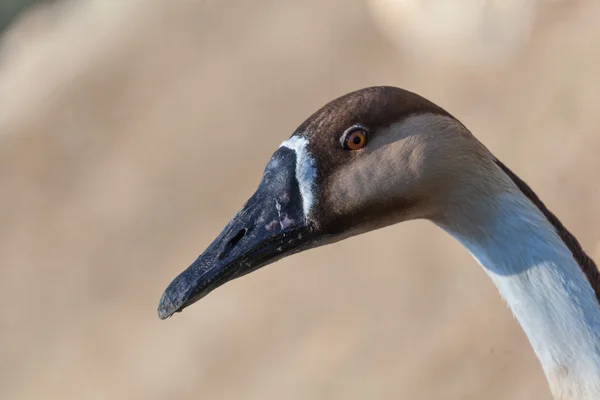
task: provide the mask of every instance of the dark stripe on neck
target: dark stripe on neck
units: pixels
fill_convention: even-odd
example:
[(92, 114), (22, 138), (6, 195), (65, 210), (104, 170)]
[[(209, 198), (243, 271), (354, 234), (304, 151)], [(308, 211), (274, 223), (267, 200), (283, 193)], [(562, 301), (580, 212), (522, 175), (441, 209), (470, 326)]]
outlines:
[(527, 198), (529, 198), (532, 202), (538, 208), (554, 227), (562, 240), (570, 251), (584, 273), (591, 285), (600, 303), (600, 273), (593, 260), (585, 253), (577, 240), (563, 225), (560, 221), (553, 213), (549, 211), (543, 203), (530, 187), (507, 167), (503, 163), (496, 159), (495, 161), (500, 168), (506, 173)]

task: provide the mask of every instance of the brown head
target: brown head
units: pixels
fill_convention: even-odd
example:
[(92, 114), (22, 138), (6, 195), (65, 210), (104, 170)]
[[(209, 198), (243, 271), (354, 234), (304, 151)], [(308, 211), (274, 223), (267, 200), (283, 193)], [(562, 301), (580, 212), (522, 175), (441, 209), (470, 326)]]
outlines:
[[(432, 219), (444, 212), (449, 198), (462, 180), (462, 186), (479, 185), (479, 178), (491, 170), (498, 171), (492, 156), (461, 123), (440, 107), (420, 96), (405, 90), (392, 87), (373, 87), (350, 93), (331, 102), (307, 119), (295, 132), (293, 137), (306, 138), (307, 153), (313, 158), (317, 174), (314, 187), (317, 205), (309, 215), (316, 227), (329, 233), (345, 237), (410, 219), (423, 218)], [(365, 136), (365, 142), (354, 148), (348, 138), (356, 140), (356, 133)]]
[(309, 117), (273, 155), (266, 167), (258, 189), (221, 233), (198, 259), (172, 282), (164, 293), (159, 306), (159, 317), (166, 318), (195, 302), (222, 284), (292, 254), (406, 220), (425, 218), (444, 224), (450, 214), (473, 213), (472, 202), (500, 191), (519, 190), (518, 186), (488, 150), (458, 121), (447, 112), (419, 95), (394, 87), (371, 87), (347, 94), (331, 102)]

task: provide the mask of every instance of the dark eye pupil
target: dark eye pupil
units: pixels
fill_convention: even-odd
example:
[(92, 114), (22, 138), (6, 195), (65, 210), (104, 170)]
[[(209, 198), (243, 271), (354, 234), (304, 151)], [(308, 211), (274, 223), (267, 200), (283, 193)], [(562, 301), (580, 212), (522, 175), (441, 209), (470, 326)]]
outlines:
[(357, 145), (361, 143), (361, 138), (357, 135), (358, 136), (354, 136), (353, 140), (352, 138), (353, 143)]

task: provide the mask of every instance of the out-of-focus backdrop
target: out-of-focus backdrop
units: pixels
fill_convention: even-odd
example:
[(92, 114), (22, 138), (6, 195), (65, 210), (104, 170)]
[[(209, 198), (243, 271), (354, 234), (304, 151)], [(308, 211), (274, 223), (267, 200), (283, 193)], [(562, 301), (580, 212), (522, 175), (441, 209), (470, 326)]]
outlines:
[[(289, 258), (224, 286), (173, 319), (160, 322), (155, 312), (162, 291), (206, 246), (254, 190), (270, 155), (311, 112), (337, 96), (368, 85), (394, 85), (418, 92), (456, 115), (500, 158), (528, 182), (579, 238), (590, 255), (600, 256), (599, 112), (600, 78), (600, 2), (593, 0), (414, 1), (404, 0), (254, 1), (91, 0), (42, 2), (15, 16), (0, 40), (0, 399), (550, 399), (545, 380), (526, 338), (482, 270), (456, 242), (427, 222), (410, 222)], [(2, 8), (2, 22), (11, 19), (16, 8)]]

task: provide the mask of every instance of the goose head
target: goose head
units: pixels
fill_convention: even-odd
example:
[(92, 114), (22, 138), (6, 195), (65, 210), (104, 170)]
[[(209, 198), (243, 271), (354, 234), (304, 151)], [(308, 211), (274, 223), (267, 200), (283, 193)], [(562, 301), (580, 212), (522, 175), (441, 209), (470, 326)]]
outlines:
[(490, 153), (449, 113), (419, 95), (394, 87), (372, 87), (350, 93), (331, 102), (312, 115), (276, 150), (267, 164), (261, 181), (256, 191), (204, 252), (168, 286), (161, 299), (158, 311), (160, 318), (165, 319), (195, 302), (226, 282), (249, 273), (289, 255), (403, 221), (422, 218), (444, 223), (450, 213), (466, 206), (461, 190), (486, 192), (490, 189), (484, 183), (493, 178), (496, 166)]

